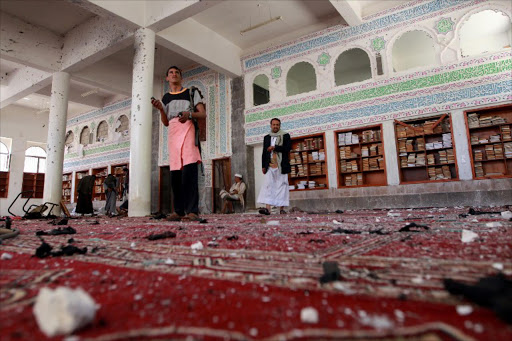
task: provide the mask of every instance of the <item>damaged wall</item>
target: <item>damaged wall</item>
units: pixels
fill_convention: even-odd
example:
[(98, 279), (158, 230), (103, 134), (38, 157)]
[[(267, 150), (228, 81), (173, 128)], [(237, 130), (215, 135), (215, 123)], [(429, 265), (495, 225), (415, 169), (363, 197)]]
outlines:
[[(246, 144), (255, 146), (254, 165), (257, 198), (262, 178), (259, 158), (263, 136), (269, 132), (269, 120), (275, 116), (281, 119), (283, 129), (291, 133), (292, 138), (325, 132), (329, 190), (291, 192), (291, 205), (300, 205), (305, 208), (324, 205), (310, 199), (324, 199), (341, 200), (349, 207), (360, 207), (367, 196), (379, 197), (379, 206), (406, 207), (411, 204), (406, 195), (419, 195), (423, 189), (432, 193), (431, 200), (426, 197), (419, 201), (424, 205), (455, 205), (473, 200), (481, 204), (512, 202), (512, 181), (505, 179), (499, 182), (505, 200), (495, 193), (484, 196), (485, 189), (498, 190), (486, 181), (473, 181), (468, 148), (461, 145), (467, 138), (465, 123), (452, 126), (456, 141), (456, 152), (459, 180), (467, 180), (440, 186), (436, 184), (400, 185), (398, 162), (390, 163), (388, 159), (396, 159), (395, 134), (393, 124), (395, 119), (418, 118), (449, 113), (463, 122), (464, 110), (512, 103), (512, 64), (510, 44), (498, 50), (464, 58), (460, 46), (460, 30), (472, 15), (486, 10), (497, 11), (508, 18), (509, 30), (512, 10), (511, 3), (499, 1), (469, 1), (463, 2), (432, 1), (428, 2), (411, 2), (395, 11), (391, 10), (364, 18), (364, 23), (357, 26), (343, 26), (333, 27), (295, 40), (242, 58), (246, 91), (245, 112)], [(384, 142), (388, 186), (378, 187), (338, 189), (334, 134), (337, 130), (361, 127), (383, 123)], [(373, 78), (359, 82), (337, 86), (335, 80), (335, 62), (341, 53), (354, 48), (360, 48), (369, 54)], [(308, 62), (314, 66), (317, 79), (317, 89), (307, 93), (286, 97), (287, 73), (298, 62)], [(434, 54), (428, 58), (419, 51), (409, 51), (408, 57), (418, 55), (419, 60), (393, 59), (393, 50), (398, 40), (410, 32), (420, 32), (428, 43), (427, 50)], [(260, 74), (267, 75), (270, 81), (270, 103), (258, 106), (253, 105), (252, 82)], [(454, 197), (461, 200), (450, 201), (444, 194), (443, 199), (435, 198), (438, 191), (458, 194)], [(378, 69), (378, 58), (382, 59), (382, 73)], [(344, 197), (357, 198), (343, 201)], [(469, 191), (477, 194), (468, 196)]]

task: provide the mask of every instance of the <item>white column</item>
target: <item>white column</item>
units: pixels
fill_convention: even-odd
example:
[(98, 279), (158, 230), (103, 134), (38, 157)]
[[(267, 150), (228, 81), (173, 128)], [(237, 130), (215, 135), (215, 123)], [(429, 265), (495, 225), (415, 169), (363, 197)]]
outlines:
[(152, 112), (151, 97), (153, 93), (154, 56), (155, 42), (155, 32), (146, 28), (139, 28), (135, 34), (135, 53), (133, 67), (131, 118), (130, 129), (131, 133), (130, 140), (130, 155), (129, 216), (144, 216), (150, 213), (151, 207), (151, 180), (152, 122)]
[(330, 130), (325, 132), (325, 137), (324, 150), (326, 154), (327, 166), (328, 178), (329, 182), (328, 187), (331, 188), (338, 188), (338, 181), (337, 166), (336, 162), (337, 158), (336, 157), (337, 147), (335, 144), (335, 135), (332, 130)]
[(453, 144), (456, 150), (456, 155), (458, 170), (458, 175), (460, 180), (471, 180), (473, 177), (471, 166), (471, 161), (469, 149), (467, 132), (465, 119), (464, 114), (462, 110), (452, 111), (451, 117), (453, 137), (454, 139)]
[(396, 143), (396, 138), (394, 126), (393, 121), (384, 121), (383, 124), (383, 133), (384, 145), (385, 159), (387, 179), (388, 185), (398, 185), (400, 181)]
[[(58, 72), (53, 75), (48, 128), (46, 168), (43, 201), (59, 204), (62, 197), (62, 182), (66, 124), (67, 117), (70, 76), (67, 72)], [(52, 214), (60, 215), (60, 208), (58, 205), (52, 212)]]

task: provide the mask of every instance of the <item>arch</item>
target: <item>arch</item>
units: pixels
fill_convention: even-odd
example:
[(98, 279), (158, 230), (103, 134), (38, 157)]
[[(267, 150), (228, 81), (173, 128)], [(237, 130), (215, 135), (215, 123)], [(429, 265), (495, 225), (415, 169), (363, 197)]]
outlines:
[(0, 171), (3, 172), (7, 172), (9, 169), (9, 163), (10, 155), (8, 147), (2, 142), (0, 142)]
[(26, 149), (25, 156), (24, 173), (45, 173), (46, 167), (46, 157), (47, 153), (42, 147), (33, 146)]
[(286, 88), (287, 96), (291, 96), (312, 91), (317, 90), (317, 81), (315, 69), (313, 65), (308, 62), (303, 61), (297, 63), (290, 68), (287, 74), (286, 79)]
[(90, 130), (88, 126), (85, 126), (82, 130), (80, 134), (80, 144), (84, 146), (87, 146), (90, 142)]
[(264, 74), (258, 74), (254, 79), (252, 84), (253, 92), (253, 105), (256, 106), (266, 104), (270, 101), (269, 82), (269, 78)]
[(459, 32), (460, 57), (466, 57), (495, 52), (510, 49), (512, 44), (512, 29), (511, 18), (505, 12), (498, 10), (485, 9), (468, 15), (461, 25)]
[(367, 52), (359, 48), (351, 48), (341, 53), (336, 60), (334, 70), (335, 85), (338, 86), (358, 82), (372, 78), (372, 73), (370, 57)]
[(104, 120), (98, 124), (96, 141), (99, 142), (103, 142), (107, 140), (108, 138), (108, 123)]
[(129, 121), (128, 117), (124, 114), (123, 114), (118, 117), (116, 125), (117, 128), (115, 130), (116, 132), (120, 132), (123, 136), (128, 136), (129, 134)]
[(399, 72), (418, 67), (424, 67), (438, 64), (437, 59), (435, 42), (431, 34), (425, 30), (418, 29), (414, 30), (408, 31), (397, 37), (393, 45), (391, 53), (393, 70)]
[(66, 134), (65, 144), (65, 148), (66, 152), (70, 152), (73, 150), (74, 146), (74, 138), (75, 138), (74, 134), (70, 129)]

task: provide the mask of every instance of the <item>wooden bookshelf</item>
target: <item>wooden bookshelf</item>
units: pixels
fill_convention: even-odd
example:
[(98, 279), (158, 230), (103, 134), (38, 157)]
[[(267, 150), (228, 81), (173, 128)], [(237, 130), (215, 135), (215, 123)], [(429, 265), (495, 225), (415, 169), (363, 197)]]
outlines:
[(292, 172), (289, 175), (290, 191), (328, 189), (327, 164), (325, 151), (324, 147), (325, 143), (325, 134), (318, 134), (299, 138), (293, 138), (291, 142), (291, 151), (289, 155)]
[(64, 173), (62, 177), (62, 198), (63, 202), (68, 203), (72, 202), (71, 201), (71, 197), (72, 191), (71, 193), (72, 187), (72, 174), (70, 173)]
[(356, 129), (339, 131), (335, 132), (336, 145), (338, 184), (338, 188), (349, 187), (374, 186), (383, 186), (387, 185), (387, 179), (385, 165), (382, 126), (378, 126), (364, 127)]
[(77, 202), (78, 196), (78, 188), (80, 180), (84, 177), (90, 174), (88, 170), (83, 170), (85, 171), (79, 171), (75, 172), (75, 185), (74, 198), (74, 202)]
[(481, 109), (475, 111), (467, 111), (465, 114), (470, 150), (473, 175), (475, 179), (495, 178), (512, 177), (512, 105), (489, 108)]
[(407, 121), (406, 122), (395, 120), (396, 138), (401, 183), (413, 183), (439, 181), (447, 181), (458, 180), (455, 149), (451, 125), (451, 117), (447, 114), (418, 120)]
[(9, 176), (9, 172), (0, 172), (0, 198), (7, 198), (8, 196)]
[(124, 188), (123, 183), (124, 185), (125, 176), (126, 176), (123, 170), (124, 167), (129, 168), (127, 162), (126, 164), (122, 164), (114, 165), (111, 166), (111, 170), (112, 174), (116, 177), (117, 181), (117, 189), (116, 187), (117, 193), (117, 200), (122, 200), (123, 198), (123, 194)]
[(105, 191), (104, 193), (103, 183), (105, 179), (108, 174), (108, 170), (107, 166), (102, 168), (97, 168), (92, 170), (92, 175), (96, 175), (96, 178), (93, 190), (93, 201), (101, 201), (106, 200)]
[(35, 198), (43, 198), (45, 173), (24, 173), (23, 175), (22, 192), (33, 190), (33, 194), (27, 193), (22, 194), (22, 198), (26, 198), (30, 197)]

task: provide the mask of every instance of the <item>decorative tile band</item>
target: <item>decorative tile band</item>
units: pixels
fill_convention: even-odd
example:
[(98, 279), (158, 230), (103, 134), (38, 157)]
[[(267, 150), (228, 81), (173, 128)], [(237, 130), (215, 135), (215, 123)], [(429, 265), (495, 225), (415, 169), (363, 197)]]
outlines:
[(64, 164), (64, 168), (67, 172), (75, 170), (78, 170), (94, 168), (94, 165), (103, 165), (112, 164), (114, 160), (119, 160), (123, 162), (129, 160), (130, 154), (130, 149), (122, 151), (115, 153), (111, 153), (104, 155), (99, 156), (80, 160), (65, 162)]
[[(316, 126), (321, 126), (324, 128), (329, 125), (337, 122), (364, 118), (397, 112), (408, 111), (430, 106), (440, 106), (454, 102), (469, 100), (486, 96), (506, 95), (512, 99), (512, 79), (501, 82), (472, 87), (454, 91), (449, 91), (426, 96), (413, 98), (402, 101), (397, 101), (381, 105), (375, 105), (364, 108), (360, 108), (344, 111), (336, 112), (320, 116), (303, 118), (290, 122), (283, 122), (283, 129), (290, 131), (295, 131), (302, 128)], [(246, 134), (246, 143), (252, 143), (261, 140), (262, 136), (268, 133), (268, 125), (247, 129)]]
[(285, 57), (299, 54), (319, 47), (323, 47), (339, 41), (380, 29), (389, 28), (389, 26), (408, 21), (449, 8), (462, 5), (466, 7), (472, 6), (483, 1), (479, 0), (472, 1), (462, 0), (436, 0), (426, 3), (422, 3), (417, 6), (410, 8), (375, 19), (357, 26), (343, 27), (334, 32), (326, 34), (304, 41), (296, 43), (292, 43), (285, 47), (255, 57), (249, 56), (243, 60), (244, 71), (266, 63), (273, 62)]
[(246, 115), (246, 123), (254, 122), (296, 113), (318, 109), (346, 103), (384, 96), (449, 83), (462, 80), (466, 80), (484, 75), (495, 74), (512, 70), (512, 59), (508, 58), (499, 61), (444, 73), (416, 79), (412, 79), (399, 83), (391, 84), (378, 87), (361, 90), (351, 93), (347, 93), (335, 96), (313, 100), (308, 102), (293, 104), (289, 106), (256, 113), (250, 115)]
[(120, 109), (130, 109), (131, 105), (131, 98), (130, 98), (102, 108), (97, 110), (92, 111), (78, 116), (68, 120), (67, 123), (67, 127), (69, 127), (84, 121), (90, 120), (97, 117), (101, 116), (105, 116), (106, 114), (111, 113)]
[(209, 68), (205, 66), (201, 66), (190, 70), (184, 71), (183, 74), (182, 78), (185, 79), (195, 76), (208, 71), (210, 70)]

